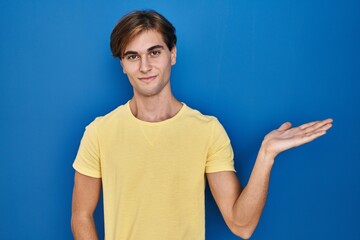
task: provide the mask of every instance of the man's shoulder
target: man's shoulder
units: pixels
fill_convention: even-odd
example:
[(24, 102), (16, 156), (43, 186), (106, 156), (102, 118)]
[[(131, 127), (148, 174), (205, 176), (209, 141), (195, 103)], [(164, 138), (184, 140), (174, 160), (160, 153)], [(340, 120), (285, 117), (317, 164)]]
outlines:
[(186, 108), (187, 110), (185, 115), (186, 117), (189, 121), (193, 121), (194, 123), (203, 124), (213, 124), (214, 122), (218, 122), (218, 120), (215, 116), (204, 114), (198, 110), (190, 107), (186, 105)]
[(125, 116), (127, 116), (127, 108), (128, 103), (126, 103), (124, 104), (119, 106), (114, 109), (106, 114), (101, 116), (96, 117), (88, 126), (89, 128), (89, 126), (98, 128), (99, 127), (105, 126), (109, 126), (113, 123), (118, 122), (119, 119), (125, 119)]

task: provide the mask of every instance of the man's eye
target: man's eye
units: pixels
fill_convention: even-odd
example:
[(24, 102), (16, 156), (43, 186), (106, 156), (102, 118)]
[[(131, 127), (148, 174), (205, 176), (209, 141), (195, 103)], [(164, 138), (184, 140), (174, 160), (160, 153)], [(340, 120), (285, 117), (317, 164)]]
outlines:
[(128, 55), (127, 58), (128, 60), (133, 61), (137, 60), (139, 57), (136, 55)]
[(151, 56), (156, 56), (160, 55), (161, 51), (160, 53), (160, 50), (154, 50), (156, 51), (151, 51), (150, 55), (151, 53)]

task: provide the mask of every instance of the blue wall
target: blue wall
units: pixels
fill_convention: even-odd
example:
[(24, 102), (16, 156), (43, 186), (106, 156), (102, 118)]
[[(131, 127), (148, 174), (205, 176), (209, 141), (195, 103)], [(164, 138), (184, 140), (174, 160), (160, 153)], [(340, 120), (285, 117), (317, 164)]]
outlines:
[[(262, 139), (265, 134), (285, 121), (291, 121), (296, 125), (308, 121), (330, 117), (334, 118), (334, 127), (326, 136), (310, 144), (284, 153), (279, 156), (273, 169), (268, 200), (261, 221), (252, 239), (360, 239), (360, 156), (359, 152), (360, 120), (360, 2), (355, 0), (301, 1), (229, 1), (90, 1), (18, 0), (0, 2), (0, 105), (1, 109), (0, 142), (0, 239), (71, 239), (70, 221), (73, 174), (72, 164), (85, 126), (97, 116), (105, 114), (131, 97), (131, 88), (121, 70), (118, 61), (112, 58), (109, 48), (109, 34), (120, 16), (133, 9), (153, 8), (161, 12), (176, 26), (178, 35), (178, 59), (173, 71), (172, 83), (175, 94), (182, 101), (206, 114), (216, 115), (228, 131), (235, 151), (237, 173), (242, 183), (246, 184)], [(207, 189), (207, 240), (237, 239), (226, 227)], [(96, 211), (99, 233), (103, 234), (101, 208)]]

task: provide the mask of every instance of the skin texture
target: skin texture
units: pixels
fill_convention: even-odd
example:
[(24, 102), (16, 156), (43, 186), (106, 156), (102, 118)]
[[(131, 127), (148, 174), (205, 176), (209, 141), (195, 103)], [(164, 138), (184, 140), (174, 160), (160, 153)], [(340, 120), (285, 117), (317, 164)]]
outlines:
[[(277, 129), (267, 134), (264, 139), (261, 146), (247, 186), (243, 189), (234, 172), (226, 171), (206, 174), (211, 191), (226, 223), (231, 231), (238, 236), (246, 239), (251, 237), (258, 223), (266, 201), (271, 170), (275, 159), (278, 154), (291, 148), (310, 142), (326, 133), (332, 126), (332, 118), (321, 121), (316, 121), (292, 128), (290, 123), (286, 122)], [(130, 102), (130, 107), (134, 116), (141, 120), (151, 122), (159, 122), (173, 117), (181, 109), (182, 104), (173, 96), (170, 85), (171, 68), (176, 62), (176, 47), (169, 50), (158, 32), (150, 30), (143, 32), (132, 40), (125, 49), (125, 56), (121, 61), (121, 65), (133, 88), (134, 95)], [(91, 178), (76, 172), (73, 197), (72, 226), (73, 233), (76, 240), (87, 239), (87, 240), (98, 239), (93, 218), (93, 213), (98, 201), (101, 189), (101, 179)]]
[(72, 206), (72, 212), (71, 225), (74, 239), (79, 240), (97, 240), (98, 238), (96, 230), (95, 223), (93, 218), (93, 214), (97, 205), (99, 199), (101, 188), (101, 179), (89, 177), (81, 174), (77, 172), (75, 172), (74, 184)]

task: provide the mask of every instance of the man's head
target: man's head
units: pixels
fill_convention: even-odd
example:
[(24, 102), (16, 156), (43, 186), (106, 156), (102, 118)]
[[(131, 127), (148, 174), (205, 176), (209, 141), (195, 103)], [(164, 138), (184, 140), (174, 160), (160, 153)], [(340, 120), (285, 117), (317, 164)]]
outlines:
[(120, 63), (133, 88), (135, 96), (144, 96), (148, 97), (153, 96), (171, 96), (170, 82), (171, 68), (176, 62), (176, 41), (175, 28), (161, 15), (154, 11), (136, 11), (124, 16), (116, 25), (111, 35), (111, 49), (114, 56), (120, 58)]
[(164, 17), (155, 11), (153, 10), (144, 10), (142, 11), (135, 11), (128, 14), (121, 18), (113, 30), (111, 34), (110, 45), (113, 56), (122, 59), (124, 56), (126, 45), (142, 32), (150, 30), (155, 30), (160, 33), (165, 43), (170, 51), (176, 45), (177, 37), (176, 39), (175, 29), (171, 23)]

